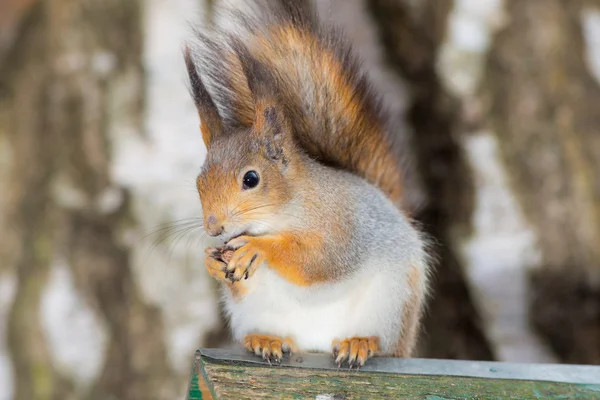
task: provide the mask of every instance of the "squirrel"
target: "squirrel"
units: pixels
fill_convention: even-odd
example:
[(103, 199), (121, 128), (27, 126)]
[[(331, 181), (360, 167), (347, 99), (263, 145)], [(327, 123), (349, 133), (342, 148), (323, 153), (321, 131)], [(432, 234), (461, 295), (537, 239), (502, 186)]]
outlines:
[(409, 217), (402, 190), (406, 176), (403, 155), (380, 100), (361, 71), (359, 60), (339, 28), (323, 25), (302, 1), (267, 1), (259, 3), (260, 12), (228, 14), (229, 29), (213, 25), (206, 31), (195, 30), (194, 39), (185, 45), (184, 54), (191, 94), (200, 118), (200, 131), (208, 152), (197, 180), (205, 231), (224, 245), (206, 248), (206, 267), (213, 278), (223, 283), (223, 300), (233, 337), (249, 351), (269, 361), (280, 362), (287, 351), (331, 352), (339, 367), (343, 363), (360, 368), (372, 355), (411, 357), (416, 344), (427, 291), (430, 260), (425, 238)]

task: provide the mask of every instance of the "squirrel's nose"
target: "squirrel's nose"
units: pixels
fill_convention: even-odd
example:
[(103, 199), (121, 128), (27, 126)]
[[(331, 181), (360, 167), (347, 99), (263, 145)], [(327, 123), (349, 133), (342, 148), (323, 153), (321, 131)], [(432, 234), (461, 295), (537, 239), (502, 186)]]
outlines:
[(217, 236), (221, 234), (224, 230), (223, 226), (214, 215), (211, 214), (206, 220), (205, 229), (206, 232), (211, 236)]

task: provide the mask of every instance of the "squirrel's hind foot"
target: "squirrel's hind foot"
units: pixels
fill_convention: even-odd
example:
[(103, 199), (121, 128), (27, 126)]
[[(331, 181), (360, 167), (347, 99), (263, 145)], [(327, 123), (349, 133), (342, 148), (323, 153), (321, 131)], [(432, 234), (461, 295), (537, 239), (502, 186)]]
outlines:
[(337, 363), (339, 368), (346, 360), (350, 369), (356, 364), (357, 370), (364, 365), (367, 359), (376, 354), (379, 350), (379, 337), (354, 337), (349, 339), (339, 340), (335, 339), (332, 343), (332, 353), (336, 363)]
[(289, 338), (281, 338), (273, 336), (267, 336), (251, 334), (244, 337), (244, 346), (248, 351), (252, 352), (258, 356), (260, 356), (268, 362), (271, 363), (271, 359), (278, 363), (281, 362), (284, 353), (288, 353), (291, 356), (297, 349), (297, 348), (293, 340)]

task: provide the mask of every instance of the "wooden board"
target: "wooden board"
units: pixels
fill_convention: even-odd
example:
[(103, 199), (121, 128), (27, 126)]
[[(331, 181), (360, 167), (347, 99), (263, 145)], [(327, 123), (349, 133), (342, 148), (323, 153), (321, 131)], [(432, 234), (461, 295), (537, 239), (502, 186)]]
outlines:
[(259, 358), (241, 350), (201, 349), (195, 355), (188, 396), (189, 400), (207, 399), (208, 391), (201, 391), (200, 386), (205, 378), (212, 399), (316, 399), (320, 400), (367, 399), (424, 399), (433, 400), (456, 399), (600, 399), (600, 366), (586, 366), (545, 364), (519, 364), (446, 360), (420, 359), (372, 358), (360, 371), (337, 368), (328, 354), (295, 354), (291, 358), (286, 356), (281, 365), (270, 365)]

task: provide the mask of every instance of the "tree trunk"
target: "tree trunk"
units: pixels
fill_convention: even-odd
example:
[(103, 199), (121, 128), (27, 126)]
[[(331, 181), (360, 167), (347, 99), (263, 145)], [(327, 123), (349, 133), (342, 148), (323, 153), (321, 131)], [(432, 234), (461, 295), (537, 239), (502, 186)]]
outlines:
[[(0, 136), (10, 156), (4, 189), (2, 213), (3, 231), (12, 228), (2, 254), (9, 254), (1, 268), (16, 273), (17, 287), (8, 322), (8, 342), (14, 369), (14, 399), (116, 398), (123, 399), (168, 398), (173, 389), (172, 374), (166, 360), (162, 318), (157, 309), (143, 302), (132, 276), (130, 252), (119, 237), (120, 228), (131, 222), (127, 190), (112, 182), (110, 167), (112, 153), (110, 136), (120, 123), (140, 128), (143, 95), (141, 58), (142, 42), (140, 1), (86, 1), (37, 1), (26, 15), (16, 40), (2, 66), (0, 75), (2, 92)], [(85, 387), (64, 374), (49, 354), (49, 345), (41, 325), (40, 305), (44, 309), (46, 285), (57, 264), (65, 266), (82, 298), (80, 306), (90, 308), (99, 320), (106, 341), (96, 343), (105, 349), (98, 378)], [(125, 84), (129, 91), (118, 90)]]
[(587, 9), (582, 1), (512, 1), (505, 3), (509, 22), (494, 38), (489, 56), (483, 86), (494, 130), (500, 143), (503, 158), (518, 200), (537, 236), (541, 259), (531, 272), (531, 321), (563, 362), (600, 364), (600, 86), (591, 73), (587, 59), (590, 49), (586, 49), (582, 28), (582, 18)]

